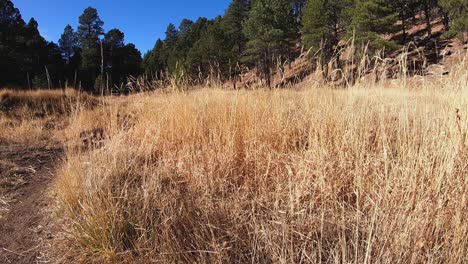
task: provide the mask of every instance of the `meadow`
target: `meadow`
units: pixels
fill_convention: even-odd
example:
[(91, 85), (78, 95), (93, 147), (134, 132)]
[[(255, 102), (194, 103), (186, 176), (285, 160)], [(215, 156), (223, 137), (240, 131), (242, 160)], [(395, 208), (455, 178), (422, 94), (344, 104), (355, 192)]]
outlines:
[[(65, 151), (63, 162), (57, 170), (51, 189), (54, 194), (54, 216), (61, 224), (62, 238), (56, 246), (64, 248), (68, 258), (85, 263), (152, 263), (464, 263), (468, 258), (467, 190), (468, 184), (468, 76), (465, 64), (450, 75), (431, 78), (405, 78), (372, 82), (364, 81), (344, 90), (310, 82), (291, 89), (227, 90), (215, 87), (150, 92), (121, 97), (94, 98), (71, 91), (43, 92), (24, 92), (16, 102), (22, 102), (15, 114), (3, 113), (1, 131), (9, 140), (31, 144), (45, 137), (59, 141)], [(69, 107), (32, 106), (23, 102), (35, 101), (44, 94), (55, 97)], [(40, 114), (31, 114), (30, 108), (46, 111), (58, 109), (44, 119)], [(16, 93), (10, 91), (9, 99)]]

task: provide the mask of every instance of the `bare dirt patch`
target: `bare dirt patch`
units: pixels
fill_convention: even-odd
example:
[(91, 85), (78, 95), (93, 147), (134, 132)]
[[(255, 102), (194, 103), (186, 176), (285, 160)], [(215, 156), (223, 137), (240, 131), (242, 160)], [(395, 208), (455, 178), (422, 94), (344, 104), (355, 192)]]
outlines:
[(0, 263), (36, 263), (48, 260), (44, 250), (54, 236), (52, 231), (53, 222), (49, 212), (52, 201), (47, 192), (50, 183), (56, 166), (60, 164), (63, 151), (59, 144), (44, 141), (30, 145), (0, 139), (0, 258)]

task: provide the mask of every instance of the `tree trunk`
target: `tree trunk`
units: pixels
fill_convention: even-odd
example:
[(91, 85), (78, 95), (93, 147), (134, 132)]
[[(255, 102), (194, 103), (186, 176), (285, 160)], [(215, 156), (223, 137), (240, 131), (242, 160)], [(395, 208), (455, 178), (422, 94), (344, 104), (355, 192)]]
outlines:
[(103, 82), (104, 74), (104, 61), (103, 48), (103, 44), (101, 39), (100, 43), (101, 53), (101, 76), (100, 80), (101, 96), (105, 95), (104, 94), (104, 86)]
[(450, 22), (448, 14), (445, 12), (443, 12), (443, 23), (446, 31), (448, 31), (450, 29), (449, 26), (449, 20)]
[(47, 66), (45, 66), (45, 70), (48, 83), (48, 88), (50, 91), (51, 87), (51, 82), (49, 72)]
[(74, 82), (74, 89), (78, 88), (77, 87), (77, 69), (75, 69)]
[(27, 81), (29, 90), (31, 90), (31, 86), (29, 72), (27, 72)]
[(406, 25), (406, 15), (404, 9), (401, 14), (402, 27), (403, 31), (403, 42), (405, 45), (407, 40)]
[(270, 90), (272, 89), (271, 82), (271, 78), (270, 61), (270, 55), (268, 50), (265, 50), (264, 55), (263, 72), (267, 85)]
[(428, 2), (426, 0), (424, 3), (424, 11), (425, 15), (426, 29), (428, 34), (428, 38), (431, 38), (432, 36), (431, 18), (430, 17), (430, 7)]

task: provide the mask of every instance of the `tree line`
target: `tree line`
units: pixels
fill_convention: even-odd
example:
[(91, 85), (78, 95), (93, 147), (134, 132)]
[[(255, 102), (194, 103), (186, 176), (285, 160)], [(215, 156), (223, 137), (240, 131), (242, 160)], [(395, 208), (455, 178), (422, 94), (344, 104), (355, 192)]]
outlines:
[[(14, 85), (23, 87), (62, 86), (66, 85), (97, 91), (105, 87), (124, 84), (129, 75), (136, 76), (143, 74), (146, 79), (161, 80), (168, 77), (185, 78), (201, 82), (213, 76), (222, 81), (238, 79), (241, 73), (254, 68), (268, 87), (272, 85), (272, 73), (291, 62), (305, 50), (325, 68), (332, 58), (336, 58), (341, 40), (353, 39), (357, 47), (365, 46), (369, 53), (379, 50), (392, 51), (411, 42), (408, 32), (409, 24), (422, 23), (426, 40), (433, 37), (432, 21), (442, 19), (444, 26), (444, 37), (449, 38), (457, 36), (463, 39), (468, 29), (468, 0), (232, 0), (225, 13), (213, 19), (199, 18), (194, 21), (184, 18), (177, 27), (172, 23), (167, 26), (164, 39), (158, 39), (153, 48), (142, 57), (133, 44), (124, 44), (124, 33), (115, 28), (104, 33), (103, 22), (94, 8), (87, 8), (79, 18), (77, 30), (67, 24), (57, 45), (42, 38), (37, 29), (37, 22), (33, 19), (26, 24), (21, 17), (20, 13), (9, 0), (0, 0), (0, 85)], [(398, 38), (386, 38), (382, 36), (402, 32)]]
[(57, 44), (45, 40), (40, 34), (37, 23), (33, 17), (27, 24), (23, 19), (20, 12), (10, 0), (0, 0), (0, 86), (30, 88), (74, 87), (94, 92), (102, 91), (106, 87), (118, 86), (126, 82), (126, 76), (132, 75), (136, 76), (140, 74), (142, 70), (141, 64), (142, 60), (141, 54), (132, 43), (125, 44), (123, 32), (118, 29), (114, 29), (104, 32), (103, 27), (104, 23), (100, 18), (96, 9), (91, 7), (86, 8), (78, 20), (78, 26), (76, 31), (71, 25), (67, 25)]
[[(428, 40), (433, 37), (432, 24), (436, 18), (442, 18), (445, 29), (444, 37), (449, 38), (457, 36), (462, 38), (468, 30), (468, 0), (462, 0), (247, 0), (233, 0), (224, 15), (211, 20), (200, 18), (195, 21), (183, 20), (178, 28), (173, 24), (168, 24), (165, 40), (158, 39), (153, 49), (144, 55), (143, 66), (145, 74), (151, 78), (162, 78), (165, 73), (188, 76), (195, 80), (202, 80), (214, 74), (223, 80), (236, 78), (244, 67), (255, 69), (268, 86), (272, 85), (271, 77), (274, 70), (297, 57), (302, 48), (317, 56), (323, 67), (336, 56), (340, 40), (353, 39), (357, 47), (365, 46), (370, 53), (383, 49), (390, 51), (397, 49), (413, 40), (408, 37), (408, 25), (422, 20)], [(389, 39), (381, 36), (403, 31), (401, 39)]]

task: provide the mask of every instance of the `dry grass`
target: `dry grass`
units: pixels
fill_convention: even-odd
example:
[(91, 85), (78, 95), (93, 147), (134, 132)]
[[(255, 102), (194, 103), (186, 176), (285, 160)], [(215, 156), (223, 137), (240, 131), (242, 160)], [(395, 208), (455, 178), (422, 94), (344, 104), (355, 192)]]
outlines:
[(25, 110), (31, 112), (39, 116), (57, 114), (70, 114), (77, 104), (87, 107), (95, 107), (99, 102), (94, 98), (84, 93), (79, 93), (78, 91), (71, 89), (67, 89), (65, 90), (38, 90), (24, 91), (4, 90), (0, 90), (0, 110), (13, 115), (17, 115), (20, 110)]
[[(111, 98), (106, 105), (95, 110), (73, 112), (63, 140), (68, 147), (67, 161), (59, 172), (55, 185), (60, 215), (68, 224), (65, 228), (72, 245), (71, 255), (85, 262), (98, 262), (235, 263), (461, 263), (468, 259), (468, 207), (467, 203), (468, 169), (468, 88), (466, 66), (457, 72), (448, 77), (430, 81), (407, 79), (370, 85), (358, 84), (353, 88), (342, 91), (308, 86), (300, 90), (264, 91), (225, 91), (218, 89), (205, 89), (183, 93), (178, 92), (137, 95), (124, 99)], [(92, 147), (83, 148), (82, 135), (91, 137), (85, 142)]]
[(27, 143), (35, 143), (44, 138), (50, 136), (54, 130), (62, 130), (65, 125), (66, 117), (74, 112), (84, 109), (91, 109), (95, 107), (99, 104), (99, 100), (87, 95), (71, 89), (63, 90), (49, 90), (19, 91), (2, 89), (0, 92), (0, 140), (6, 140)]

